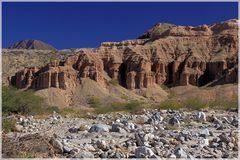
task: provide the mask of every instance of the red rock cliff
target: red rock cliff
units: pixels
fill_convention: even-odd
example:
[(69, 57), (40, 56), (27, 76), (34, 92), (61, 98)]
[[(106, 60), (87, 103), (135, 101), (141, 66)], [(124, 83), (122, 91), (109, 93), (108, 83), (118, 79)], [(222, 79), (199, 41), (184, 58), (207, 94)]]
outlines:
[(141, 39), (118, 42), (104, 42), (98, 49), (78, 49), (75, 55), (69, 56), (65, 61), (53, 62), (40, 68), (33, 67), (25, 69), (16, 73), (11, 79), (11, 84), (19, 88), (29, 88), (40, 89), (52, 87), (64, 89), (71, 88), (82, 82), (80, 78), (89, 78), (104, 86), (108, 82), (104, 77), (106, 71), (108, 76), (119, 81), (122, 86), (128, 89), (137, 89), (146, 88), (158, 84), (185, 85), (190, 85), (201, 86), (211, 82), (232, 83), (237, 82), (237, 75), (238, 31), (238, 20), (230, 20), (225, 22), (208, 26), (204, 25), (196, 27), (186, 26), (169, 26), (160, 32), (149, 33), (161, 29), (162, 25), (157, 25), (158, 28), (152, 29), (143, 36), (146, 39)]

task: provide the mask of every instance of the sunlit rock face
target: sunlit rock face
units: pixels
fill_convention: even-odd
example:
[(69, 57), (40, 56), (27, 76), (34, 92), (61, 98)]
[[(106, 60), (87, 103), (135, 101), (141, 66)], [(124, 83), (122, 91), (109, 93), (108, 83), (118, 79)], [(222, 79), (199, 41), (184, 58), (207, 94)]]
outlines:
[(42, 67), (30, 67), (20, 71), (10, 78), (10, 83), (20, 89), (28, 88), (41, 89), (53, 87), (63, 89), (70, 89), (81, 83), (81, 78), (89, 78), (95, 81), (104, 87), (107, 83), (106, 75), (113, 79), (118, 80), (121, 85), (128, 89), (139, 89), (151, 87), (155, 84), (170, 84), (175, 86), (182, 85), (187, 85), (202, 86), (212, 82), (223, 84), (226, 83), (234, 83), (238, 81), (237, 76), (238, 70), (237, 65), (238, 61), (237, 57), (238, 49), (238, 20), (233, 19), (219, 24), (196, 26), (198, 27), (168, 25), (158, 24), (148, 31), (138, 39), (119, 42), (103, 42), (99, 48), (93, 49), (77, 49), (74, 55), (70, 55), (64, 60), (58, 61), (54, 61)]

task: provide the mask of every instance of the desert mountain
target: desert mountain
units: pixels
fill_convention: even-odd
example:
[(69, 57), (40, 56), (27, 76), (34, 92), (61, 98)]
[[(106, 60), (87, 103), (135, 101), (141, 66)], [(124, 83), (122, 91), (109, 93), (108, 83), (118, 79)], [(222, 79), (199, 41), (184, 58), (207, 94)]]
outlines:
[[(119, 101), (127, 99), (122, 97), (130, 97), (133, 99), (140, 99), (148, 101), (160, 101), (167, 98), (167, 93), (161, 89), (160, 85), (175, 86), (185, 86), (185, 88), (192, 86), (198, 87), (219, 85), (236, 83), (238, 70), (237, 64), (238, 60), (237, 56), (238, 50), (238, 20), (234, 19), (224, 22), (211, 25), (203, 25), (195, 27), (189, 26), (177, 26), (169, 24), (157, 24), (137, 39), (118, 42), (103, 42), (99, 48), (91, 49), (76, 49), (73, 54), (53, 60), (42, 66), (31, 66), (19, 71), (14, 75), (9, 78), (9, 83), (20, 89), (35, 89), (38, 94), (48, 98), (49, 103), (54, 104), (61, 101), (64, 106), (86, 105), (88, 96), (94, 96), (100, 97), (104, 101)], [(230, 94), (231, 95), (237, 91), (235, 86)], [(118, 86), (112, 85), (115, 81), (119, 82)], [(216, 93), (211, 92), (211, 95), (216, 95)], [(5, 52), (11, 52), (10, 49)]]
[(8, 48), (11, 49), (29, 49), (44, 50), (57, 50), (54, 47), (39, 40), (22, 40), (20, 41), (15, 43)]

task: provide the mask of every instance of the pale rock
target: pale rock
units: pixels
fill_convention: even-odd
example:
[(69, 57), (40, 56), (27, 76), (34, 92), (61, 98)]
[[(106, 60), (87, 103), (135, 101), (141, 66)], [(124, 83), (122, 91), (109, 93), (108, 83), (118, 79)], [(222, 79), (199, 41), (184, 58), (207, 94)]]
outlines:
[(83, 146), (85, 150), (86, 149), (87, 151), (94, 152), (97, 150), (90, 144), (86, 144), (86, 142)]
[(74, 154), (74, 158), (94, 158), (94, 155), (90, 152), (82, 150), (80, 152), (75, 155)]
[(179, 144), (175, 149), (174, 153), (177, 158), (187, 158), (188, 157), (187, 154)]
[(92, 126), (91, 127), (89, 130), (89, 132), (109, 132), (109, 126), (108, 125), (100, 124), (96, 124)]
[(50, 142), (55, 150), (59, 153), (63, 153), (63, 147), (62, 143), (58, 140), (54, 138), (53, 137), (50, 141)]
[(210, 134), (209, 130), (206, 128), (200, 131), (200, 136), (204, 137), (208, 137)]
[(67, 146), (63, 146), (63, 152), (66, 153), (70, 153), (72, 149), (73, 148), (71, 148)]
[(209, 139), (203, 139), (199, 141), (199, 145), (201, 148), (209, 146)]
[(142, 146), (141, 146), (135, 149), (135, 158), (156, 158), (156, 156), (153, 151), (149, 148)]
[(175, 117), (173, 117), (169, 120), (169, 124), (177, 127), (180, 127), (180, 123), (178, 119)]
[(96, 144), (98, 147), (99, 148), (103, 150), (106, 150), (108, 145), (106, 141), (102, 140), (97, 140)]
[(148, 123), (150, 124), (157, 125), (162, 122), (163, 118), (160, 114), (161, 113), (157, 112), (155, 113), (148, 119)]
[(203, 112), (198, 112), (196, 116), (198, 122), (206, 122), (206, 114)]
[(17, 125), (19, 124), (15, 125), (15, 128), (17, 132), (22, 132), (24, 128), (22, 125)]

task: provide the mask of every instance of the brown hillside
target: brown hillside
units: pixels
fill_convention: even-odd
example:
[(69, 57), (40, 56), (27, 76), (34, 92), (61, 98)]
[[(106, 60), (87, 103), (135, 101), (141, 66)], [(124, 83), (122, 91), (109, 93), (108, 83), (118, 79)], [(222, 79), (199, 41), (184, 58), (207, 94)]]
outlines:
[[(238, 70), (237, 66), (238, 40), (238, 20), (234, 19), (224, 22), (211, 25), (204, 25), (195, 27), (189, 26), (177, 26), (165, 24), (160, 24), (155, 26), (138, 39), (119, 42), (103, 42), (99, 48), (93, 49), (77, 49), (73, 55), (67, 56), (65, 60), (57, 60), (40, 67), (29, 67), (16, 73), (11, 79), (10, 83), (20, 89), (27, 89), (31, 88), (38, 91), (54, 88), (65, 90), (69, 99), (67, 104), (72, 105), (78, 104), (77, 101), (84, 105), (86, 104), (86, 97), (94, 93), (104, 101), (117, 101), (122, 99), (110, 92), (109, 85), (112, 81), (118, 81), (120, 85), (117, 87), (128, 89), (132, 97), (139, 95), (144, 97), (152, 101), (159, 101), (166, 98), (166, 92), (157, 87), (162, 85), (173, 86), (194, 86), (199, 87), (209, 85), (213, 86), (237, 82), (237, 76)], [(94, 81), (86, 84), (85, 79)]]

